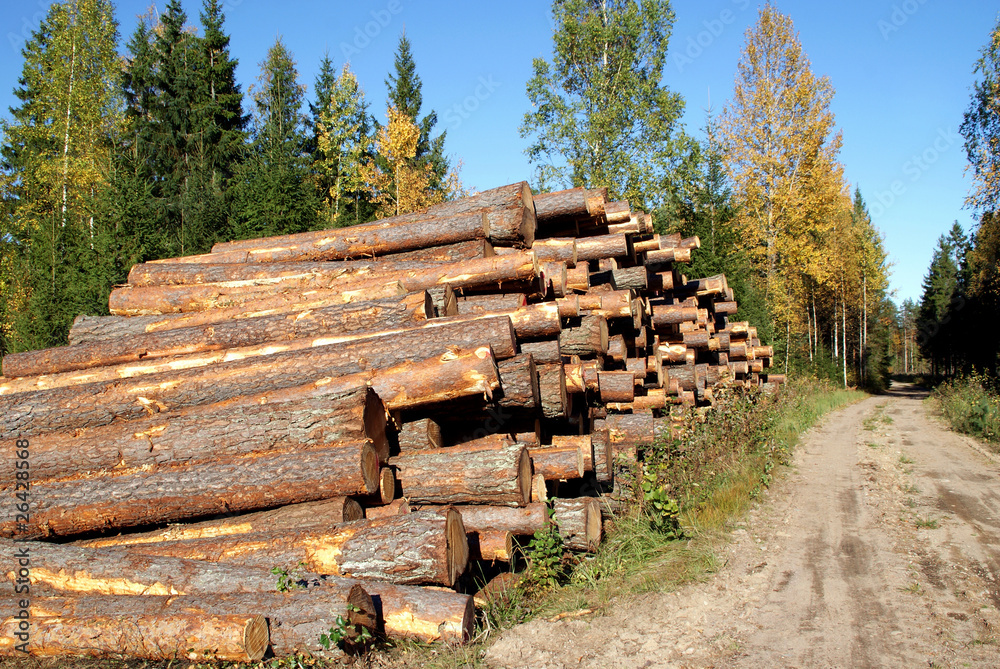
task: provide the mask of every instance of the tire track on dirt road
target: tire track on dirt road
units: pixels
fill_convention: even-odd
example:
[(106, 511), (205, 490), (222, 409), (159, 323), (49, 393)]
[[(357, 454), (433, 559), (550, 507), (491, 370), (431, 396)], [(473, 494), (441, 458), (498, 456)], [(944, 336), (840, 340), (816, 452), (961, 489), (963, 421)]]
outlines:
[(625, 598), (591, 620), (535, 621), (506, 632), (486, 655), (492, 667), (620, 667), (624, 668), (709, 667), (995, 667), (1000, 665), (1000, 468), (997, 458), (927, 415), (926, 392), (897, 385), (889, 395), (869, 398), (830, 414), (804, 436), (789, 471), (776, 482), (763, 502), (734, 527), (733, 540), (719, 556), (724, 566), (707, 580), (670, 593)]

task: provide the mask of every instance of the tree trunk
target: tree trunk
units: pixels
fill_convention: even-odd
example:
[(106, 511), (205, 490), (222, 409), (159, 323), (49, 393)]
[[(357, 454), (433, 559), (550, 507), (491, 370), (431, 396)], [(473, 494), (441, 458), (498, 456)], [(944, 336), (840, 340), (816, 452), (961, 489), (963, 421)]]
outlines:
[(652, 307), (652, 323), (655, 328), (664, 328), (671, 325), (675, 325), (686, 322), (697, 322), (698, 318), (697, 308), (690, 308), (677, 305), (655, 304)]
[[(202, 659), (208, 656), (214, 660), (243, 662), (261, 660), (270, 643), (267, 620), (258, 613), (238, 613), (226, 615), (191, 614), (184, 610), (173, 613), (153, 615), (132, 615), (125, 613), (113, 613), (90, 617), (33, 617), (30, 622), (30, 641), (25, 644), (31, 656), (83, 655), (98, 658), (125, 656), (148, 660)], [(0, 655), (10, 657), (19, 656), (17, 633), (21, 621), (8, 616), (0, 625)], [(252, 607), (248, 611), (258, 611), (259, 607)]]
[(539, 223), (555, 223), (555, 219), (597, 216), (603, 214), (605, 197), (601, 190), (590, 190), (582, 188), (575, 188), (566, 190), (534, 195), (536, 214)]
[(75, 545), (92, 548), (98, 548), (210, 538), (224, 536), (265, 532), (291, 531), (306, 529), (329, 529), (341, 524), (363, 519), (365, 515), (359, 503), (350, 497), (338, 497), (331, 499), (284, 506), (274, 509), (193, 523), (170, 525), (164, 529), (151, 532), (136, 533), (78, 541)]
[(370, 444), (365, 442), (343, 442), (333, 447), (259, 454), (188, 465), (137, 469), (55, 481), (32, 482), (32, 511), (29, 522), (16, 523), (14, 517), (0, 521), (0, 536), (34, 538), (49, 536), (67, 536), (97, 531), (166, 523), (215, 514), (257, 510), (279, 505), (376, 492), (378, 484), (378, 458)]
[(383, 260), (391, 261), (449, 262), (454, 263), (492, 257), (496, 255), (492, 244), (487, 239), (478, 239), (469, 241), (446, 245), (423, 248), (383, 256)]
[(398, 438), (399, 447), (402, 452), (417, 450), (434, 449), (441, 448), (443, 444), (441, 426), (438, 422), (430, 418), (424, 418), (417, 420), (403, 423), (402, 429), (399, 431)]
[(343, 655), (336, 645), (327, 653), (318, 645), (320, 635), (337, 626), (336, 620), (339, 615), (347, 622), (348, 633), (352, 636), (360, 626), (374, 631), (378, 626), (378, 614), (372, 598), (360, 582), (346, 582), (343, 588), (314, 588), (304, 591), (294, 588), (285, 593), (228, 594), (216, 592), (210, 596), (116, 595), (54, 596), (32, 597), (30, 611), (33, 618), (65, 617), (86, 620), (112, 617), (116, 615), (153, 618), (164, 616), (188, 615), (207, 618), (229, 615), (241, 611), (257, 611), (267, 619), (272, 653), (279, 658), (298, 654), (333, 657)]
[(387, 505), (381, 506), (369, 506), (364, 509), (364, 517), (368, 519), (397, 515), (403, 515), (411, 512), (407, 498), (397, 498)]
[(290, 571), (303, 564), (301, 568), (310, 572), (351, 578), (383, 580), (400, 584), (437, 584), (451, 586), (465, 570), (468, 560), (468, 545), (460, 514), (451, 507), (438, 511), (423, 511), (350, 523), (329, 531), (313, 530), (270, 532), (140, 545), (125, 547), (124, 551), (132, 555), (193, 559), (233, 564), (246, 567), (268, 568), (286, 565)]
[(432, 206), (427, 212), (440, 216), (453, 216), (481, 209), (486, 209), (489, 222), (489, 240), (497, 246), (512, 246), (530, 248), (533, 244), (537, 227), (535, 209), (531, 190), (527, 182), (521, 182), (487, 190), (472, 196)]
[(590, 434), (582, 434), (580, 435), (553, 435), (552, 440), (552, 447), (574, 447), (578, 449), (581, 454), (584, 472), (594, 471), (594, 450)]
[[(258, 345), (263, 343), (300, 339), (308, 339), (327, 334), (337, 335), (370, 333), (420, 326), (431, 317), (425, 292), (419, 292), (400, 300), (342, 305), (295, 313), (234, 320), (203, 326), (148, 332), (142, 331), (142, 323), (131, 324), (130, 332), (116, 332), (114, 336), (89, 343), (47, 349), (6, 356), (3, 361), (3, 374), (9, 378), (43, 374), (50, 374), (125, 363), (131, 364), (166, 357)], [(156, 321), (149, 317), (136, 317), (123, 320)]]
[[(530, 503), (522, 507), (513, 507), (490, 505), (467, 505), (456, 507), (461, 513), (467, 532), (505, 531), (518, 536), (532, 535), (536, 531), (545, 528), (550, 522), (546, 505), (542, 503)], [(438, 507), (423, 507), (427, 508), (440, 508)]]
[(633, 402), (635, 389), (634, 380), (634, 375), (630, 372), (598, 371), (599, 394), (601, 403), (622, 402)]
[(577, 254), (578, 262), (608, 258), (629, 256), (629, 245), (627, 235), (623, 234), (607, 234), (577, 239)]
[(371, 223), (341, 228), (266, 238), (217, 243), (209, 254), (165, 261), (247, 263), (305, 261), (325, 261), (356, 258), (368, 258), (407, 251), (488, 238), (491, 234), (491, 216), (477, 207), (478, 211), (466, 211), (451, 213), (421, 212), (379, 220)]
[(607, 483), (613, 481), (612, 452), (608, 428), (598, 429), (595, 423), (590, 435), (593, 451), (593, 463), (595, 475), (598, 482)]
[(575, 499), (557, 499), (553, 501), (554, 519), (565, 546), (573, 550), (584, 551), (595, 551), (602, 538), (602, 526), (600, 505), (595, 498), (584, 497)]
[(384, 581), (367, 580), (359, 582), (371, 595), (383, 625), (386, 636), (392, 639), (415, 639), (429, 643), (440, 641), (448, 643), (464, 643), (472, 638), (475, 624), (475, 614), (473, 598), (469, 595), (436, 589), (392, 584)]
[(534, 409), (540, 405), (540, 396), (538, 376), (535, 363), (531, 354), (522, 354), (498, 364), (500, 376), (500, 394), (494, 398), (501, 406), (511, 408)]
[(468, 532), (470, 560), (511, 562), (513, 553), (513, 536), (509, 531), (492, 531)]
[[(370, 388), (360, 385), (339, 393), (326, 393), (322, 397), (302, 400), (293, 396), (306, 394), (300, 388), (284, 394), (273, 393), (264, 404), (259, 397), (239, 397), (209, 405), (198, 405), (128, 421), (118, 421), (105, 425), (59, 432), (48, 432), (31, 440), (31, 465), (33, 482), (99, 472), (106, 475), (147, 467), (182, 466), (270, 452), (301, 451), (355, 441), (370, 442), (380, 459), (388, 460), (389, 448), (385, 405)], [(13, 481), (18, 440), (0, 440), (0, 469), (9, 470), (8, 480)]]
[(528, 449), (536, 473), (541, 473), (546, 480), (567, 480), (583, 478), (584, 472), (584, 461), (582, 452), (576, 444), (564, 446), (544, 446)]
[[(303, 340), (314, 347), (284, 344), (275, 352), (275, 346), (228, 350), (223, 353), (161, 359), (149, 372), (172, 368), (176, 370), (122, 379), (0, 396), (1, 424), (5, 433), (19, 433), (22, 438), (47, 431), (107, 424), (116, 418), (129, 419), (157, 412), (220, 401), (248, 393), (292, 387), (310, 379), (332, 378), (386, 368), (406, 362), (453, 354), (457, 349), (474, 349), (490, 345), (499, 358), (512, 357), (516, 349), (513, 329), (508, 316), (483, 318), (469, 323), (435, 323), (434, 327), (421, 328), (327, 345), (323, 340)], [(388, 388), (383, 396), (399, 395)]]
[(523, 354), (531, 354), (536, 364), (561, 364), (562, 360), (561, 351), (558, 339), (531, 342), (525, 342), (520, 344), (520, 349)]
[(430, 451), (415, 451), (389, 460), (397, 470), (404, 496), (412, 503), (425, 504), (482, 504), (524, 506), (530, 499), (531, 463), (523, 444), (507, 444), (498, 446), (468, 447), (456, 446)]
[(573, 238), (549, 238), (551, 239), (538, 240), (532, 245), (531, 249), (535, 254), (540, 263), (557, 262), (564, 262), (568, 268), (574, 268), (578, 262), (577, 239)]
[(537, 365), (539, 380), (539, 389), (542, 411), (543, 415), (547, 418), (557, 418), (566, 415), (569, 403), (563, 365), (560, 363), (548, 365)]
[(604, 355), (608, 349), (608, 329), (607, 320), (601, 316), (584, 316), (579, 326), (563, 330), (559, 336), (560, 348), (563, 356), (578, 355), (582, 357), (593, 357), (597, 355)]
[(525, 294), (513, 293), (473, 295), (461, 298), (457, 303), (458, 315), (469, 315), (491, 313), (510, 313), (527, 305)]

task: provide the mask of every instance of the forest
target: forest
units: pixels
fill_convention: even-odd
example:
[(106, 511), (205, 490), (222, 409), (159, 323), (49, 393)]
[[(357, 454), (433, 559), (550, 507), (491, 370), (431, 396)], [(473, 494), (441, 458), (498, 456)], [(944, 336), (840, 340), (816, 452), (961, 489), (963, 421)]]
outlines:
[[(238, 82), (221, 0), (206, 0), (197, 8), (171, 0), (123, 41), (111, 0), (53, 1), (42, 23), (27, 41), (14, 105), (0, 126), (0, 355), (64, 344), (77, 314), (106, 315), (110, 290), (140, 261), (206, 252), (217, 242), (353, 225), (424, 208), (468, 193), (460, 177), (461, 160), (447, 154), (446, 135), (423, 95), (420, 75), (405, 31), (397, 40), (394, 68), (385, 75), (385, 115), (377, 114), (349, 64), (324, 58), (310, 87), (300, 80), (291, 46), (276, 39), (254, 82)], [(686, 273), (696, 277), (725, 272), (740, 304), (739, 319), (757, 322), (762, 341), (775, 347), (775, 371), (816, 375), (846, 386), (885, 387), (891, 373), (996, 370), (996, 260), (1000, 235), (993, 211), (1000, 193), (997, 165), (1000, 26), (993, 29), (976, 69), (978, 80), (961, 129), (976, 186), (968, 201), (981, 217), (979, 227), (966, 233), (957, 226), (939, 241), (920, 303), (895, 304), (888, 290), (890, 263), (859, 186), (847, 182), (840, 154), (843, 139), (830, 106), (836, 93), (831, 79), (814, 72), (790, 17), (765, 4), (745, 37), (732, 97), (696, 134), (680, 123), (685, 101), (666, 84), (665, 67), (674, 14), (667, 0), (556, 0), (552, 7), (555, 32), (550, 59), (534, 59), (522, 117), (509, 119), (526, 142), (535, 193), (580, 186), (607, 186), (610, 196), (652, 213), (657, 232), (700, 236), (703, 248)]]

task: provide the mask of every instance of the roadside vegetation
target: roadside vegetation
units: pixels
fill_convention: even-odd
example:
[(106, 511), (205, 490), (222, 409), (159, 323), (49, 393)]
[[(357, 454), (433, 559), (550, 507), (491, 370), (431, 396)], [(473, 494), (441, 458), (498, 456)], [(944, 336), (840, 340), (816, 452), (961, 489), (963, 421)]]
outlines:
[(945, 381), (938, 385), (931, 396), (938, 404), (944, 416), (956, 431), (970, 435), (988, 442), (994, 451), (1000, 452), (1000, 394), (993, 378), (985, 375), (974, 374), (966, 376), (959, 376)]

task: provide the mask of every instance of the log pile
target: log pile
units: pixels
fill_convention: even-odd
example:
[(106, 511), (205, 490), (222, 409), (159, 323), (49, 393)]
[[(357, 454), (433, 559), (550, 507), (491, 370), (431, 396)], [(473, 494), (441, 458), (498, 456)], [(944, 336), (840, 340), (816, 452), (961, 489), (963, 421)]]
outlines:
[[(267, 648), (276, 655), (337, 653), (319, 646), (317, 635), (340, 623), (349, 641), (365, 627), (395, 637), (462, 642), (472, 634), (473, 602), (465, 574), (470, 561), (510, 562), (523, 538), (552, 526), (569, 550), (594, 551), (602, 538), (600, 495), (612, 490), (616, 458), (633, 459), (660, 434), (669, 433), (673, 408), (713, 403), (720, 384), (761, 384), (772, 353), (749, 323), (730, 320), (738, 308), (724, 276), (688, 279), (678, 269), (699, 248), (699, 239), (654, 233), (649, 215), (608, 199), (606, 190), (577, 189), (534, 196), (524, 181), (418, 212), (349, 228), (219, 244), (208, 254), (140, 263), (110, 296), (111, 316), (77, 318), (67, 347), (7, 355), (0, 380), (2, 486), (13, 496), (24, 459), (31, 462), (24, 514), (0, 520), (0, 542), (30, 547), (30, 614), (39, 631), (26, 648), (37, 655), (66, 653), (85, 636), (94, 655), (108, 655), (121, 637), (125, 654), (153, 659), (215, 648), (219, 659), (258, 659)], [(19, 620), (7, 617), (3, 625), (16, 632)], [(17, 583), (18, 569), (4, 569), (7, 579)]]

